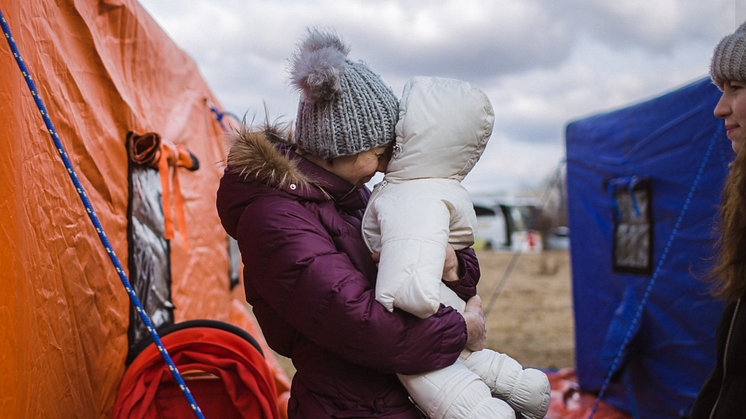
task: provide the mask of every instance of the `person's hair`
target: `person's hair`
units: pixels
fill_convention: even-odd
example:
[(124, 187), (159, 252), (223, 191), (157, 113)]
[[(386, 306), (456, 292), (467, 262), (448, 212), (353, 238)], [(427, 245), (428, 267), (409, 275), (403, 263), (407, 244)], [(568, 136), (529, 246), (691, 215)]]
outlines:
[(726, 180), (719, 211), (719, 222), (717, 230), (718, 237), (716, 244), (717, 254), (714, 267), (710, 273), (709, 278), (713, 286), (713, 295), (717, 297), (732, 300), (742, 297), (746, 291), (746, 151), (738, 153), (732, 165), (730, 172)]

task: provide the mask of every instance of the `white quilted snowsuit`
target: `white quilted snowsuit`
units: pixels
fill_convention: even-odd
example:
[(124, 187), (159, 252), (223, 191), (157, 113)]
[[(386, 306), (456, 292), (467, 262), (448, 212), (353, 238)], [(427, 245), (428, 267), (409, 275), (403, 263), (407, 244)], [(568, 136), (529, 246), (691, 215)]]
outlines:
[[(466, 303), (441, 282), (447, 243), (459, 250), (474, 244), (477, 221), (469, 194), (460, 182), (479, 159), (492, 132), (494, 115), (489, 99), (482, 91), (465, 82), (443, 78), (415, 77), (406, 83), (401, 99), (396, 144), (384, 180), (375, 187), (363, 219), (362, 232), (371, 252), (381, 252), (376, 289), (376, 299), (389, 310), (398, 308), (424, 318), (436, 313), (441, 302), (462, 312)], [(548, 379), (544, 373), (535, 369), (525, 369), (509, 356), (485, 349), (474, 353), (466, 348), (456, 363), (444, 369), (423, 374), (399, 377), (419, 407), (432, 419), (457, 418), (514, 418), (516, 410), (529, 419), (543, 418), (549, 407), (550, 392)]]

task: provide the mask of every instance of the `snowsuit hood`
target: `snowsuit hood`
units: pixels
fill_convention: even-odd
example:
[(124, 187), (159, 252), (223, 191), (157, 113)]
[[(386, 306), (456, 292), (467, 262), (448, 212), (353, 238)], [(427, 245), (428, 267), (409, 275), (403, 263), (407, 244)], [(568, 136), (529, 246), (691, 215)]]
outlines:
[[(483, 91), (466, 82), (449, 79), (418, 76), (409, 80), (404, 87), (399, 109), (399, 120), (396, 127), (397, 138), (393, 157), (387, 168), (386, 179), (393, 182), (410, 179), (431, 178), (447, 178), (461, 181), (470, 171), (481, 156), (491, 135), (494, 123), (494, 111), (488, 98)], [(459, 103), (461, 106), (451, 106), (452, 102)]]

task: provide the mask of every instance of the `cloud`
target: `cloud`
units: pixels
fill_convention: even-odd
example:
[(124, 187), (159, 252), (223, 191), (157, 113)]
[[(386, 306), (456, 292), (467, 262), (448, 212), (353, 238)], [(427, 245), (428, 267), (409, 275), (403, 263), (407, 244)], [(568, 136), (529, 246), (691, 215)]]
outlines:
[(505, 0), (491, 1), (471, 0), (462, 1), (390, 2), (386, 20), (375, 20), (369, 25), (362, 21), (349, 24), (349, 36), (371, 56), (366, 59), (381, 66), (382, 70), (399, 76), (404, 75), (420, 74), (426, 71), (431, 75), (451, 77), (480, 81), (495, 76), (514, 73), (537, 67), (552, 67), (561, 62), (570, 50), (571, 41), (565, 23), (553, 19), (549, 11), (538, 2), (525, 0)]
[(704, 2), (700, 0), (629, 0), (607, 1), (585, 0), (558, 0), (546, 3), (559, 19), (569, 22), (576, 32), (617, 48), (642, 48), (664, 53), (693, 42), (706, 42), (713, 45), (722, 36), (724, 27), (726, 34), (736, 28), (728, 24), (735, 12), (735, 2), (727, 0), (717, 0)]
[(564, 144), (551, 144), (540, 147), (535, 147), (529, 143), (513, 140), (498, 134), (491, 138), (483, 155), (473, 169), (461, 183), (473, 194), (504, 193), (517, 189), (532, 189), (541, 188), (546, 181), (554, 174), (562, 163), (564, 152)]
[(589, 41), (582, 41), (577, 43), (570, 58), (558, 68), (552, 70), (538, 69), (522, 74), (503, 77), (488, 85), (486, 89), (496, 110), (497, 120), (496, 125), (500, 132), (514, 139), (537, 143), (554, 142), (561, 140), (564, 135), (564, 126), (571, 120), (631, 104), (638, 101), (647, 99), (706, 76), (711, 53), (710, 46), (673, 51), (670, 56), (663, 57), (658, 54), (642, 51), (619, 54), (607, 45)]
[(335, 28), (351, 46), (350, 58), (365, 60), (399, 95), (407, 79), (415, 75), (441, 76), (466, 80), (484, 89), (496, 110), (495, 133), (478, 167), (468, 179), (499, 179), (515, 183), (542, 177), (529, 168), (551, 166), (564, 155), (564, 130), (567, 122), (651, 98), (707, 75), (712, 50), (721, 37), (732, 32), (740, 20), (733, 0), (411, 0), (407, 1), (323, 0), (307, 1), (283, 0), (140, 0), (178, 45), (193, 57), (211, 88), (225, 109), (242, 116), (245, 112), (262, 114), (265, 101), (272, 117), (295, 118), (298, 96), (287, 83), (287, 61), (308, 26)]

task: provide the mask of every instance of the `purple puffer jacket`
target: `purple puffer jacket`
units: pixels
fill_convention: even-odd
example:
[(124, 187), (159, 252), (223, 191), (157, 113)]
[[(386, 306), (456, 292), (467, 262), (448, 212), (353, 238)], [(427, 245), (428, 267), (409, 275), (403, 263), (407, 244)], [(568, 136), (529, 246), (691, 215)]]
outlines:
[[(402, 311), (388, 312), (374, 298), (375, 265), (361, 237), (360, 222), (370, 191), (365, 188), (358, 190), (344, 180), (301, 157), (286, 145), (272, 145), (263, 132), (241, 132), (228, 157), (229, 167), (221, 181), (217, 197), (217, 207), (224, 229), (238, 241), (243, 262), (246, 295), (268, 343), (279, 354), (292, 358), (297, 371), (293, 380), (289, 410), (289, 418), (419, 418), (418, 414), (394, 373), (415, 374), (442, 368), (455, 362), (466, 343), (466, 326), (462, 316), (450, 307), (442, 306), (434, 316), (423, 320)], [(475, 294), (479, 271), (473, 250), (458, 252), (459, 263), (465, 268), (461, 281), (450, 284), (464, 299)]]

